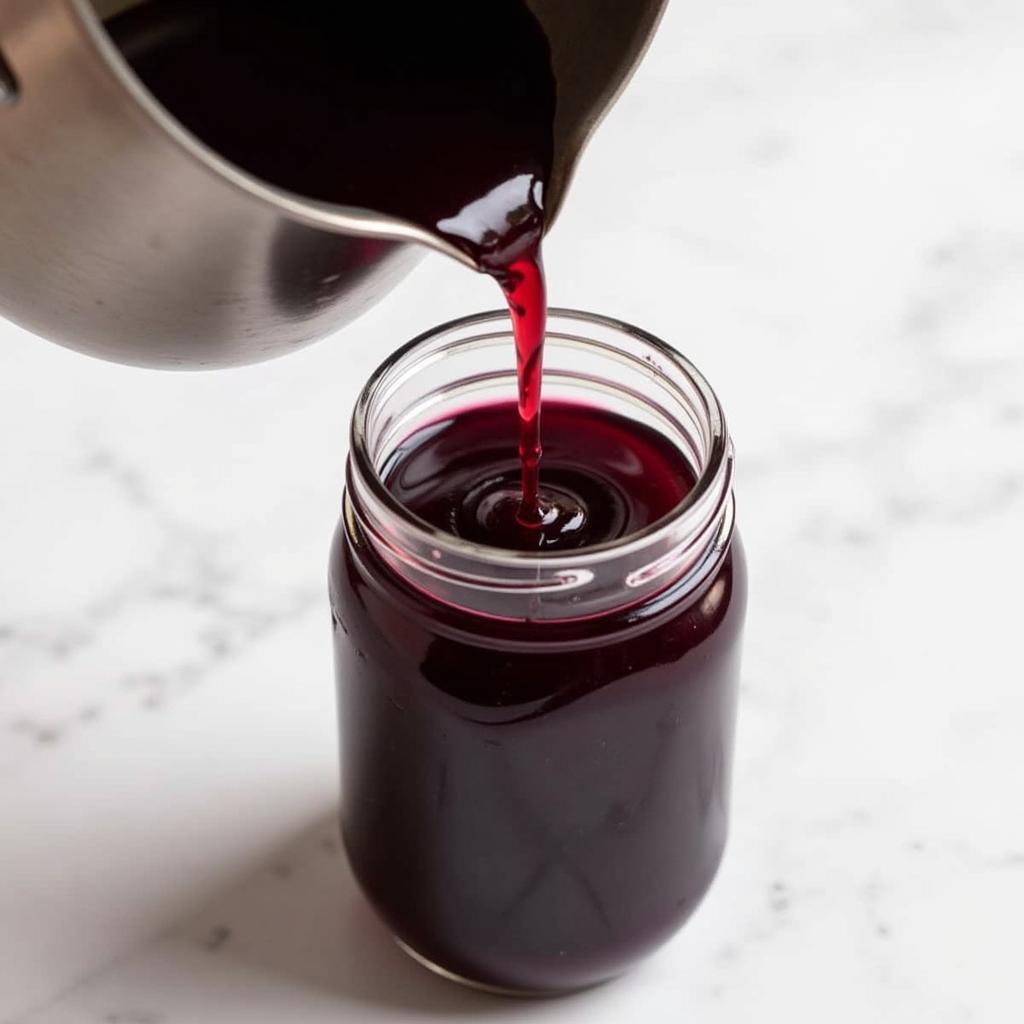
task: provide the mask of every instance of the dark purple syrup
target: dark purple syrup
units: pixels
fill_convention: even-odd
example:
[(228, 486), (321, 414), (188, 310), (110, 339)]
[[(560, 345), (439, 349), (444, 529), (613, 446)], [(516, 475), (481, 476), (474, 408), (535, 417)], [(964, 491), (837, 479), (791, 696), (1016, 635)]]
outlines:
[[(725, 844), (735, 697), (746, 583), (742, 553), (737, 542), (694, 593), (675, 583), (653, 599), (592, 619), (499, 622), (439, 601), (400, 579), (359, 532), (341, 524), (329, 565), (342, 738), (342, 827), (349, 858), (362, 887), (395, 934), (424, 958), (468, 979), (497, 987), (537, 992), (572, 989), (611, 977), (665, 941), (696, 908), (715, 874)], [(565, 513), (536, 531), (516, 523), (517, 457), (508, 437), (517, 412), (513, 403), (470, 409), (412, 435), (383, 470), (387, 485), (412, 511), (435, 526), (469, 540), (521, 549), (571, 550), (622, 537), (661, 519), (691, 488), (694, 476), (680, 452), (661, 435), (613, 413), (550, 399), (545, 406), (545, 457), (540, 496), (563, 510), (582, 509), (581, 519)]]
[(540, 391), (546, 300), (539, 246), (544, 228), (544, 187), (551, 169), (555, 92), (547, 38), (523, 0), (445, 0), (441, 3), (349, 3), (327, 0), (153, 0), (117, 15), (106, 24), (109, 32), (147, 88), (193, 133), (228, 160), (268, 182), (314, 199), (370, 209), (412, 222), (449, 240), (500, 283), (510, 307), (515, 331), (519, 384), (522, 522), (537, 525), (543, 517), (537, 502), (540, 443)]
[(510, 439), (515, 433), (517, 406), (511, 402), (471, 408), (415, 432), (401, 444), (381, 471), (388, 488), (406, 507), (435, 527), (471, 542), (518, 550), (575, 549), (614, 541), (638, 531), (664, 517), (684, 498), (693, 484), (692, 470), (676, 448), (655, 430), (611, 413), (577, 403), (549, 400), (545, 404), (545, 449), (544, 472), (539, 491), (540, 524), (524, 526), (519, 516), (519, 460)]

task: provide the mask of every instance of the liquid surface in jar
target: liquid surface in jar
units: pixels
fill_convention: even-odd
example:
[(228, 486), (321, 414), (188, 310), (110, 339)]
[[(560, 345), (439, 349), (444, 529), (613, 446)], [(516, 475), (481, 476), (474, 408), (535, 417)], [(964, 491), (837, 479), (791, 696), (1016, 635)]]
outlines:
[(645, 528), (671, 512), (689, 493), (695, 478), (681, 451), (659, 432), (609, 411), (573, 402), (550, 400), (545, 405), (545, 470), (539, 493), (540, 523), (536, 526), (523, 525), (519, 515), (519, 464), (507, 441), (515, 426), (517, 408), (512, 402), (473, 407), (417, 430), (400, 445), (381, 472), (387, 486), (403, 505), (435, 527), (472, 542), (516, 550), (570, 550), (614, 541)]

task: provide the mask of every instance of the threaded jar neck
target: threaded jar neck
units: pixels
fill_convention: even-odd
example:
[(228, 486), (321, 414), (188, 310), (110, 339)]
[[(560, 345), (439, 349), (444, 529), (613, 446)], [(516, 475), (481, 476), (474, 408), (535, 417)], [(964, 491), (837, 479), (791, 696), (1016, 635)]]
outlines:
[(519, 552), (470, 542), (430, 525), (401, 504), (390, 492), (381, 475), (397, 448), (421, 427), (483, 404), (507, 400), (516, 394), (514, 345), (506, 311), (466, 317), (431, 330), (401, 348), (375, 371), (360, 395), (353, 415), (345, 508), (346, 529), (366, 542), (391, 570), (420, 591), (445, 604), (482, 616), (517, 621), (567, 620), (608, 614), (641, 603), (673, 584), (683, 593), (699, 586), (717, 566), (728, 547), (733, 527), (733, 450), (719, 400), (698, 370), (673, 348), (644, 331), (613, 319), (567, 309), (550, 309), (545, 347), (544, 397), (585, 403), (657, 431), (674, 445), (690, 467), (696, 482), (685, 498), (660, 520), (614, 541), (570, 551)]

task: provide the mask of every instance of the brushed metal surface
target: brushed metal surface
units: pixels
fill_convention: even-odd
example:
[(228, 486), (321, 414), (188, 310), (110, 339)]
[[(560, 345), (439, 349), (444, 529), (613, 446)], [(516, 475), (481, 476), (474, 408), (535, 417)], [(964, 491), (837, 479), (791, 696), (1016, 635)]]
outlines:
[(116, 361), (154, 367), (212, 367), (249, 363), (276, 356), (337, 330), (386, 294), (422, 255), (409, 241), (428, 241), (418, 229), (362, 211), (311, 204), (251, 179), (218, 158), (173, 122), (139, 86), (89, 11), (78, 0), (6, 0), (0, 7), (0, 46), (21, 87), (16, 103), (0, 108), (0, 313), (35, 333), (80, 351)]
[(546, 210), (549, 226), (557, 216), (584, 148), (604, 116), (624, 89), (643, 57), (669, 0), (527, 0), (528, 5), (544, 29), (549, 41), (558, 98), (554, 131), (554, 163), (547, 189)]
[[(421, 228), (374, 211), (314, 202), (268, 185), (220, 158), (179, 125), (146, 91), (109, 40), (89, 0), (1, 0), (0, 11), (1, 86), (9, 101), (0, 105), (0, 314), (45, 338), (98, 357), (150, 367), (206, 368), (250, 363), (277, 356), (338, 330), (387, 294), (430, 247), (468, 264), (462, 252)], [(638, 60), (662, 3), (625, 4), (613, 19), (607, 0), (536, 0), (537, 15), (549, 29), (559, 86), (558, 175), (546, 199), (554, 212), (587, 136)], [(591, 77), (570, 42), (578, 24), (584, 41), (602, 33), (602, 24), (615, 28), (620, 42), (595, 46)], [(107, 0), (106, 11), (125, 6), (123, 0)]]

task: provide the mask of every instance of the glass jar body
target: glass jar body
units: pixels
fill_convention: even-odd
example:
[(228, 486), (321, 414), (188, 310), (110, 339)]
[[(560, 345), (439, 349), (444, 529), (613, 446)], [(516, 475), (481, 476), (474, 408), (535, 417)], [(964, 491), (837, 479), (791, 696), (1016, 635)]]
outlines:
[[(550, 310), (545, 347), (544, 396), (614, 416), (622, 430), (646, 428), (676, 450), (678, 473), (694, 483), (672, 510), (636, 532), (576, 550), (526, 552), (470, 543), (413, 515), (387, 487), (395, 452), (426, 427), (471, 418), (516, 392), (507, 314), (486, 314), (439, 327), (401, 349), (376, 372), (362, 393), (354, 415), (344, 512), (332, 549), (329, 572), (342, 740), (341, 832), (356, 879), (402, 945), (426, 965), (466, 983), (517, 993), (553, 993), (607, 980), (665, 941), (690, 916), (711, 883), (724, 849), (746, 583), (745, 561), (734, 526), (731, 443), (717, 398), (697, 369), (671, 347), (632, 326), (572, 310)], [(619, 457), (646, 469), (639, 442)]]
[(736, 535), (716, 571), (697, 591), (680, 598), (670, 589), (640, 608), (582, 623), (486, 623), (435, 603), (404, 585), (342, 521), (331, 556), (331, 589), (342, 742), (342, 835), (355, 875), (370, 900), (399, 940), (419, 958), (463, 980), (510, 991), (547, 992), (581, 988), (618, 974), (673, 935), (697, 906), (712, 881), (724, 848), (746, 582), (743, 553)]

